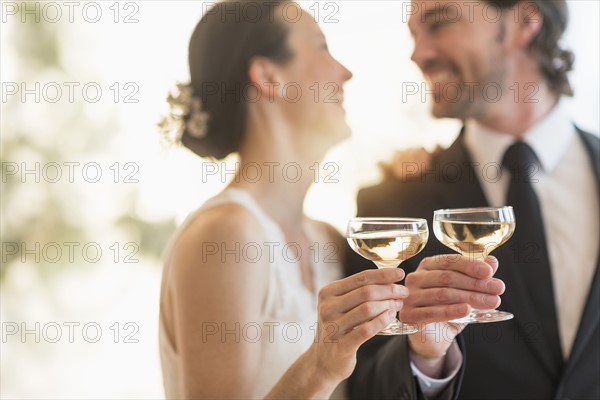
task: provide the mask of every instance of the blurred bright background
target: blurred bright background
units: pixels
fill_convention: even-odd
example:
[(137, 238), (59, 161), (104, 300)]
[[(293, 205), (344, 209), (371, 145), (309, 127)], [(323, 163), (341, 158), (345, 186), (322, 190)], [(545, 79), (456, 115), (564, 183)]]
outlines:
[[(178, 81), (187, 81), (187, 48), (190, 35), (208, 2), (190, 1), (80, 2), (2, 2), (1, 57), (2, 103), (1, 116), (2, 162), (0, 308), (2, 324), (0, 398), (159, 398), (163, 397), (157, 339), (158, 299), (161, 269), (160, 256), (168, 237), (187, 214), (226, 185), (221, 175), (205, 175), (207, 162), (180, 148), (169, 148), (162, 144), (155, 125), (166, 111), (165, 97)], [(459, 130), (458, 122), (431, 119), (428, 106), (415, 95), (403, 101), (402, 82), (423, 82), (419, 71), (410, 61), (412, 42), (406, 26), (402, 1), (301, 2), (320, 22), (334, 55), (355, 74), (346, 87), (345, 106), (354, 137), (334, 149), (322, 163), (321, 174), (334, 173), (329, 181), (323, 179), (311, 189), (305, 206), (308, 214), (342, 228), (355, 211), (354, 198), (359, 187), (376, 182), (380, 175), (378, 164), (389, 159), (395, 149), (418, 146), (450, 145)], [(571, 23), (564, 42), (577, 54), (572, 79), (577, 96), (568, 102), (574, 121), (584, 130), (599, 131), (599, 1), (570, 1)]]

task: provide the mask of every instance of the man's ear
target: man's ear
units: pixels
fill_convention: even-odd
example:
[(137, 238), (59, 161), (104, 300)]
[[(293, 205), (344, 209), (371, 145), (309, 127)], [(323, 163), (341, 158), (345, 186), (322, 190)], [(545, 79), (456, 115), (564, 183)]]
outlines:
[(527, 48), (533, 41), (539, 33), (542, 27), (544, 21), (544, 17), (539, 8), (533, 1), (524, 1), (518, 3), (515, 10), (517, 14), (513, 17), (518, 21), (518, 28), (515, 37), (515, 44), (522, 48)]
[(279, 93), (277, 89), (281, 84), (281, 80), (277, 70), (277, 66), (267, 58), (258, 56), (251, 59), (249, 65), (249, 75), (250, 81), (253, 87), (260, 91), (262, 95), (269, 96), (268, 98), (271, 99)]

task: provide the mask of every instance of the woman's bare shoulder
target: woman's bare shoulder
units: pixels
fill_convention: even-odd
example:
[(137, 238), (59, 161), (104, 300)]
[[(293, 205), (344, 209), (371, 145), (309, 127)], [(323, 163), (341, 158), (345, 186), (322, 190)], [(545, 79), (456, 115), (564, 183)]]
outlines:
[[(225, 280), (235, 277), (259, 281), (267, 270), (261, 267), (268, 259), (250, 259), (243, 254), (245, 246), (251, 243), (262, 243), (267, 241), (260, 222), (253, 213), (244, 206), (234, 203), (230, 203), (209, 208), (196, 213), (186, 224), (175, 240), (169, 256), (169, 266), (172, 275), (177, 276), (180, 280), (195, 277), (210, 277), (210, 279)], [(249, 265), (253, 268), (243, 268)]]

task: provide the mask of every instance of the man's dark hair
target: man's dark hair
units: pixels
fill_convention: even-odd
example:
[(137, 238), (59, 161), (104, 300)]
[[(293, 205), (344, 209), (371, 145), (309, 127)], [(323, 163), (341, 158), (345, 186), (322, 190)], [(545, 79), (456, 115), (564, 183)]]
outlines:
[(572, 70), (575, 57), (571, 51), (561, 48), (559, 42), (567, 26), (569, 15), (566, 0), (484, 0), (485, 2), (495, 5), (504, 11), (525, 2), (531, 4), (530, 8), (533, 12), (533, 7), (537, 7), (543, 17), (543, 23), (539, 33), (531, 42), (529, 48), (532, 55), (537, 61), (541, 72), (548, 84), (551, 91), (558, 96), (562, 95), (573, 96), (573, 91), (568, 79), (568, 72)]

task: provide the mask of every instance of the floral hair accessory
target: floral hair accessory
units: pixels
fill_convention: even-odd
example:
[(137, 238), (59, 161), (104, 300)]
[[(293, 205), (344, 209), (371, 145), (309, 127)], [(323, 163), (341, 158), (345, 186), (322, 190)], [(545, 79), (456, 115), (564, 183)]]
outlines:
[(186, 129), (193, 138), (202, 138), (206, 136), (208, 129), (209, 114), (202, 110), (202, 104), (200, 98), (193, 95), (193, 90), (190, 84), (178, 83), (176, 92), (171, 92), (166, 99), (170, 107), (170, 113), (158, 125), (160, 129), (171, 142), (179, 144)]

